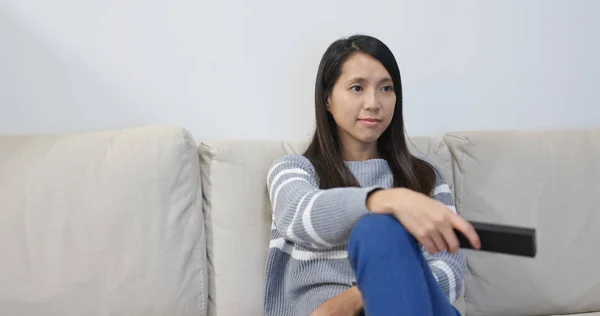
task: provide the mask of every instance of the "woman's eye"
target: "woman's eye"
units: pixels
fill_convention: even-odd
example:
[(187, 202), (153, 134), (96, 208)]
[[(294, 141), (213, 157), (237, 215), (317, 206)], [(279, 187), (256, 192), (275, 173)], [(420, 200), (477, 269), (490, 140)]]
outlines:
[(356, 91), (357, 92), (362, 90), (362, 87), (357, 85), (355, 85), (356, 86), (352, 86), (350, 89), (353, 91)]
[(394, 90), (392, 86), (385, 86), (381, 89), (383, 89), (383, 91), (390, 92)]

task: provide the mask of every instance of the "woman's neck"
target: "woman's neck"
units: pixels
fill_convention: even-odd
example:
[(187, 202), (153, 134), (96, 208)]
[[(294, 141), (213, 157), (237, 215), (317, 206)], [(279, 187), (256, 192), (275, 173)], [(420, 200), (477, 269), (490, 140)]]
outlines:
[(369, 144), (344, 144), (343, 141), (341, 145), (342, 156), (345, 161), (364, 161), (372, 159), (379, 158), (379, 154), (377, 148), (377, 144), (376, 142)]

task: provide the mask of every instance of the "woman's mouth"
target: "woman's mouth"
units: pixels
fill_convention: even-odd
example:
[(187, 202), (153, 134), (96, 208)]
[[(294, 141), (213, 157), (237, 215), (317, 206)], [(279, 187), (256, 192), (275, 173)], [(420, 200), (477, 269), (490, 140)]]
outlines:
[(380, 119), (370, 118), (365, 118), (363, 119), (359, 119), (360, 122), (365, 125), (370, 127), (378, 125), (381, 121)]

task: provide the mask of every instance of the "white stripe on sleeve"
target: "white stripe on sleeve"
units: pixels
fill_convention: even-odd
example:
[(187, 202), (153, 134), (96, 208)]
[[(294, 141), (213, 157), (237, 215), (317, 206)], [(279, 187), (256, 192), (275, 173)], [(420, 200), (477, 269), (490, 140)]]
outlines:
[(302, 197), (298, 203), (294, 214), (292, 218), (291, 222), (288, 227), (287, 232), (287, 236), (289, 236), (289, 238), (293, 240), (297, 238), (296, 237), (293, 232), (293, 229), (295, 221), (302, 205), (305, 199), (310, 193), (311, 192), (309, 192), (302, 196)]
[(303, 213), (302, 219), (304, 227), (309, 236), (315, 241), (325, 247), (334, 247), (322, 239), (317, 233), (314, 229), (311, 216), (312, 208), (316, 199), (321, 195), (323, 191), (320, 191), (312, 197)]
[(276, 170), (277, 167), (284, 163), (285, 163), (285, 161), (281, 161), (271, 167), (267, 175), (267, 183), (269, 183), (271, 178), (272, 173)]
[(441, 184), (434, 188), (432, 195), (434, 196), (440, 194), (446, 193), (450, 194), (451, 193), (450, 188), (448, 184)]
[(270, 241), (269, 248), (275, 248), (279, 249), (284, 252), (290, 254), (293, 259), (303, 261), (308, 261), (320, 259), (347, 259), (348, 255), (347, 251), (341, 250), (336, 250), (321, 252), (315, 252), (303, 250), (299, 250), (290, 244), (285, 243), (284, 238), (277, 238)]
[(270, 192), (273, 192), (273, 190), (279, 179), (283, 176), (287, 174), (294, 174), (309, 175), (305, 170), (298, 168), (294, 168), (290, 169), (286, 169), (281, 171), (275, 176), (271, 182), (270, 187)]
[(275, 210), (276, 210), (277, 198), (283, 186), (295, 181), (303, 181), (308, 183), (309, 182), (305, 179), (300, 177), (295, 177), (287, 179), (280, 184), (275, 191), (272, 201), (272, 209)]
[(447, 276), (449, 284), (449, 298), (450, 302), (455, 302), (457, 298), (456, 289), (456, 283), (455, 276), (451, 268), (444, 262), (440, 260), (437, 260), (432, 263), (432, 266), (436, 267), (443, 271)]

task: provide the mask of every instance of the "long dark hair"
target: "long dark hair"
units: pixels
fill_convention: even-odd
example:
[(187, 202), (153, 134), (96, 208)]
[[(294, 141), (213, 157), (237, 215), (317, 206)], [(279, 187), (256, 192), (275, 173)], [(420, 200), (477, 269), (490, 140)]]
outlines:
[(400, 72), (394, 56), (388, 47), (381, 41), (373, 37), (365, 35), (356, 35), (338, 40), (331, 44), (324, 54), (319, 66), (315, 87), (315, 103), (316, 129), (309, 145), (304, 154), (312, 163), (319, 179), (321, 189), (340, 187), (356, 187), (360, 185), (343, 160), (337, 128), (336, 124), (331, 114), (327, 110), (326, 103), (334, 85), (341, 74), (343, 64), (353, 53), (358, 52), (366, 53), (381, 62), (391, 76), (396, 95), (395, 110), (390, 124), (377, 141), (377, 147), (381, 158), (387, 161), (393, 175), (395, 187), (405, 187), (424, 194), (430, 194), (435, 183), (436, 175), (435, 169), (426, 162), (413, 156), (408, 150), (406, 141), (402, 110), (402, 93)]

